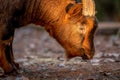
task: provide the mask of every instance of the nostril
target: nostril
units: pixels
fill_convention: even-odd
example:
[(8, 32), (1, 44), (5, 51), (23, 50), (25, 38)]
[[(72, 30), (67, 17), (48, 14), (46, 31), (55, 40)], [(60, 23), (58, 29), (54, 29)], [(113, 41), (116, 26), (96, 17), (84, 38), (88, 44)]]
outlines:
[(84, 54), (81, 56), (83, 60), (89, 59), (87, 55), (85, 54)]
[(85, 54), (85, 50), (86, 49), (82, 48), (80, 50), (82, 54), (82, 56), (81, 54), (82, 59), (87, 60), (85, 59), (89, 59), (87, 55)]
[(82, 52), (81, 56), (83, 60), (87, 60), (92, 59), (94, 54), (94, 50), (89, 50), (86, 48), (80, 48), (81, 54)]

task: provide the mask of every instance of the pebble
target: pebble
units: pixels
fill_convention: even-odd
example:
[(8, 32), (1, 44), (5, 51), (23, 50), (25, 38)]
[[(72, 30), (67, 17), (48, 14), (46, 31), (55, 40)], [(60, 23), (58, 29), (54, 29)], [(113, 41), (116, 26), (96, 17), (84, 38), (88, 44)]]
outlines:
[(78, 69), (74, 68), (71, 68), (71, 71), (76, 71)]
[(91, 63), (98, 63), (102, 60), (100, 59), (93, 59), (92, 58)]
[(108, 54), (104, 54), (104, 56), (108, 56), (112, 57), (112, 56), (116, 57), (116, 58), (120, 56), (120, 54), (118, 53), (106, 53)]
[(115, 62), (115, 60), (110, 58), (108, 58), (103, 61), (105, 62)]
[(96, 54), (95, 53), (94, 58), (101, 58), (103, 55), (103, 53), (101, 52)]
[(4, 72), (4, 71), (0, 66), (0, 76), (3, 76)]
[(93, 59), (90, 61), (92, 64), (93, 65), (99, 65), (99, 61), (100, 63), (101, 59)]
[(29, 47), (32, 49), (36, 48), (35, 47), (35, 45), (36, 44), (33, 43), (29, 44)]
[(25, 59), (20, 58), (22, 59), (17, 59), (16, 62), (25, 62), (29, 60), (25, 58), (23, 58)]
[(20, 77), (16, 77), (16, 79), (14, 80), (30, 80), (26, 77), (22, 76)]
[(65, 64), (64, 63), (60, 63), (59, 65), (58, 63), (58, 67), (65, 67)]

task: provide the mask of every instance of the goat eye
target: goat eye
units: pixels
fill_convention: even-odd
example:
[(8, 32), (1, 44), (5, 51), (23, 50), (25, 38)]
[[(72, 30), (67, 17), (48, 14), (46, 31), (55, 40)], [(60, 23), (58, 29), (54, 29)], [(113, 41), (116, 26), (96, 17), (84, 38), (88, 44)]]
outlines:
[(84, 20), (80, 23), (83, 25), (85, 25), (87, 23), (86, 20)]
[(80, 27), (80, 30), (84, 30), (86, 28)]
[(85, 34), (86, 30), (86, 26), (80, 26), (79, 29), (81, 34)]

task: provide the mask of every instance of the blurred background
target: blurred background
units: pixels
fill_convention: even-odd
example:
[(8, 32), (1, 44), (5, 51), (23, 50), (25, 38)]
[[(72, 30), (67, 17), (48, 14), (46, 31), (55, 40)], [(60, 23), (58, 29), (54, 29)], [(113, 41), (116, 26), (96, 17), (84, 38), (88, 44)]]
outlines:
[[(115, 21), (119, 22), (120, 20), (120, 0), (95, 0), (96, 5), (97, 15), (99, 21)], [(79, 2), (80, 1), (82, 0), (75, 0)]]
[(96, 10), (97, 14), (96, 14), (99, 24), (99, 28), (97, 29), (99, 29), (98, 33), (102, 34), (106, 34), (104, 35), (108, 34), (113, 35), (114, 34), (120, 37), (120, 0), (95, 0), (96, 6)]
[(95, 0), (96, 4), (97, 14), (97, 18), (98, 16), (99, 21), (114, 21), (119, 22), (120, 20), (120, 0)]

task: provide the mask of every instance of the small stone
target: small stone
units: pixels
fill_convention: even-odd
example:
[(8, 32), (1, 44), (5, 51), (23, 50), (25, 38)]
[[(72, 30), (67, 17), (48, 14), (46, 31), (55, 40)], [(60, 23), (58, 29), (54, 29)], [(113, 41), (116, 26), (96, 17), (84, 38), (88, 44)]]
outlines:
[(104, 62), (115, 62), (115, 60), (110, 58), (106, 59), (105, 58)]
[(100, 59), (95, 59), (91, 60), (91, 63), (96, 63), (100, 62)]
[(95, 53), (94, 58), (101, 58), (103, 55), (103, 53), (101, 52), (96, 54)]
[(0, 66), (0, 76), (3, 76), (4, 75), (4, 71)]
[(65, 67), (65, 64), (63, 63), (59, 64), (58, 63), (58, 67)]
[(14, 80), (30, 80), (26, 77), (22, 76), (20, 77), (16, 77), (16, 79)]
[(34, 49), (35, 48), (35, 44), (32, 43), (29, 45), (31, 49)]
[(70, 69), (73, 71), (74, 71), (77, 69), (75, 68)]
[(94, 59), (92, 60), (91, 61), (92, 65), (99, 65), (99, 61), (100, 63), (101, 59)]

